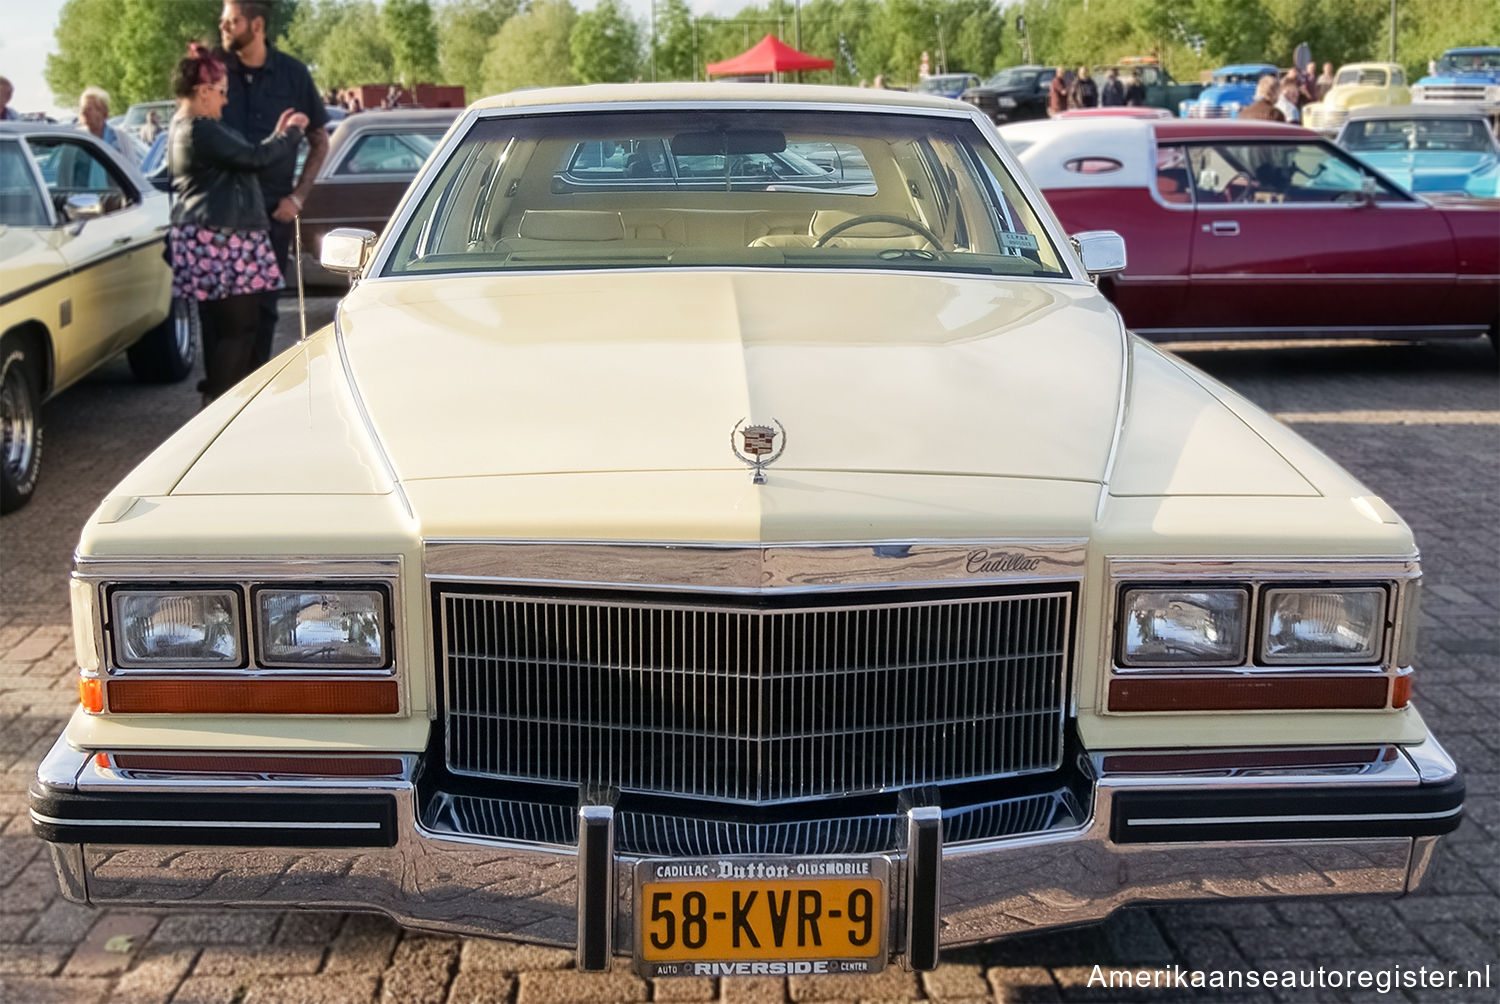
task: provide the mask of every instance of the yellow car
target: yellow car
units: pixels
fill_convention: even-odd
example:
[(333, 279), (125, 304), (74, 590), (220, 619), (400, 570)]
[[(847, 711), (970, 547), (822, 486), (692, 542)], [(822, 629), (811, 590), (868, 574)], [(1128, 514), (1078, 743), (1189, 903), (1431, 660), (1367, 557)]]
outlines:
[(1306, 127), (1330, 133), (1337, 132), (1347, 119), (1351, 108), (1376, 105), (1389, 106), (1411, 104), (1412, 97), (1406, 83), (1404, 69), (1397, 63), (1367, 62), (1343, 65), (1336, 74), (1334, 84), (1320, 101), (1310, 104), (1302, 110), (1302, 124)]
[(138, 379), (154, 382), (178, 381), (187, 375), (195, 361), (197, 313), (191, 304), (171, 304), (171, 273), (164, 254), (170, 202), (110, 147), (84, 132), (57, 126), (4, 123), (0, 125), (0, 367), (0, 512), (9, 512), (27, 503), (36, 487), (42, 451), (42, 403), (124, 350)]
[(333, 230), (320, 246), (323, 266), (358, 279), (334, 319), (202, 411), (114, 488), (81, 531), (72, 589), (80, 703), (31, 785), (31, 818), (69, 898), (115, 908), (377, 910), (415, 927), (567, 946), (583, 970), (607, 970), (617, 954), (647, 977), (873, 973), (891, 964), (931, 970), (943, 948), (1100, 919), (1127, 903), (1406, 892), (1424, 879), (1438, 837), (1458, 826), (1464, 782), (1411, 700), (1420, 563), (1411, 531), (1383, 500), (1245, 399), (1128, 331), (1093, 279), (1126, 267), (1124, 242), (1111, 232), (1065, 233), (982, 110), (939, 97), (856, 88), (675, 83), (515, 91), (471, 106), (432, 152), (384, 232)]

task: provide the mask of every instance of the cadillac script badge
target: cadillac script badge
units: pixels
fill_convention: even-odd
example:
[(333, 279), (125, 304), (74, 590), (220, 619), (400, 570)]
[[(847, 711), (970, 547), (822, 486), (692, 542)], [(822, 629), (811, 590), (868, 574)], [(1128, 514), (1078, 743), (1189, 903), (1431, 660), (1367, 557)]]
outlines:
[[(737, 458), (751, 467), (753, 472), (752, 481), (755, 485), (766, 483), (764, 468), (778, 459), (784, 450), (786, 442), (785, 430), (779, 421), (773, 418), (774, 428), (770, 425), (745, 425), (745, 419), (739, 420), (731, 434), (731, 447)], [(743, 445), (743, 453), (735, 442), (735, 433), (740, 433)], [(779, 435), (780, 446), (775, 445)]]

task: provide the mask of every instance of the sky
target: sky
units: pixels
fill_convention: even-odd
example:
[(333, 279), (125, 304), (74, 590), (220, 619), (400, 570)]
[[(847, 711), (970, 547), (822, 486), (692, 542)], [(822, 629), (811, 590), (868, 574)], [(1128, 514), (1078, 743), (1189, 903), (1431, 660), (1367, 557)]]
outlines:
[[(10, 79), (15, 89), (12, 105), (20, 112), (46, 111), (55, 116), (72, 115), (74, 109), (57, 107), (43, 77), (46, 55), (54, 49), (54, 34), (64, 0), (13, 0), (7, 5), (12, 8), (3, 19), (4, 29), (0, 36), (0, 74)], [(688, 0), (690, 7), (698, 14), (731, 14), (744, 7), (749, 0)], [(642, 22), (649, 17), (651, 0), (625, 0), (626, 5)], [(578, 9), (590, 9), (594, 4), (594, 0), (573, 0)], [(117, 108), (111, 111), (117, 115), (125, 110)]]

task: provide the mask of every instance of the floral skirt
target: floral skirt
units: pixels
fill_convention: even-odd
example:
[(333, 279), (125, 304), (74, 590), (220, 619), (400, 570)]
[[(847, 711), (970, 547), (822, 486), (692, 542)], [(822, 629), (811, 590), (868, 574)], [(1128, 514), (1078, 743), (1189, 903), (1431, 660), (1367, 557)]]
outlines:
[(170, 228), (170, 241), (172, 252), (173, 298), (191, 298), (202, 301), (280, 289), (284, 285), (268, 232), (219, 229), (189, 224)]

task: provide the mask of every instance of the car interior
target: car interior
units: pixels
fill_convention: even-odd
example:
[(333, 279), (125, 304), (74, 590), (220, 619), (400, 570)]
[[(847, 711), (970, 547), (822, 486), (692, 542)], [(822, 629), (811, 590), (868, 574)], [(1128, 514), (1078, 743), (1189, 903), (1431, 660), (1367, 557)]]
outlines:
[(936, 118), (932, 130), (910, 128), (916, 116), (851, 115), (819, 118), (744, 113), (717, 127), (681, 132), (679, 117), (657, 130), (651, 115), (613, 115), (597, 130), (581, 135), (577, 117), (551, 128), (538, 128), (545, 118), (481, 120), (440, 169), (396, 245), (385, 274), (529, 267), (651, 265), (875, 266), (953, 268), (1011, 275), (1067, 275), (1061, 259), (999, 159), (968, 122)]

